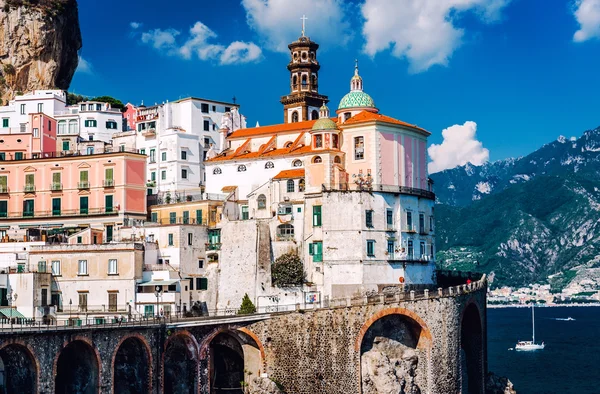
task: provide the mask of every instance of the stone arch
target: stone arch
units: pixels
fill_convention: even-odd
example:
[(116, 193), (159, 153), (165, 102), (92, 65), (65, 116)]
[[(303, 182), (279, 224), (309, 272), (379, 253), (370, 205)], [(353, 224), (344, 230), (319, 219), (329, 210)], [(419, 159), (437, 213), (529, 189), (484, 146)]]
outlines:
[(319, 119), (319, 112), (316, 110), (312, 110), (311, 115), (311, 120), (314, 120)]
[(112, 394), (142, 394), (152, 391), (152, 354), (150, 346), (145, 337), (137, 333), (134, 333), (121, 338), (113, 353), (111, 362), (112, 368)]
[(31, 346), (20, 341), (6, 342), (0, 345), (0, 360), (2, 364), (4, 380), (4, 393), (9, 394), (18, 394), (26, 392), (34, 394), (38, 392), (39, 374), (40, 368), (39, 363)]
[(199, 360), (198, 355), (199, 346), (194, 336), (188, 330), (183, 330), (175, 333), (170, 336), (165, 343), (162, 362), (163, 366), (162, 370), (163, 394), (194, 394), (199, 392), (198, 377)]
[(77, 336), (70, 341), (66, 341), (54, 360), (55, 394), (68, 394), (72, 393), (85, 394), (95, 394), (100, 392), (101, 366), (102, 365), (100, 355), (89, 338)]
[(461, 392), (471, 394), (483, 394), (485, 391), (484, 385), (485, 381), (485, 368), (483, 323), (479, 306), (475, 301), (471, 299), (467, 303), (461, 314), (460, 335), (460, 362)]
[(376, 394), (380, 387), (387, 387), (400, 392), (402, 388), (407, 392), (427, 392), (429, 382), (430, 358), (432, 343), (431, 333), (425, 322), (415, 313), (404, 308), (389, 308), (375, 313), (364, 323), (357, 336), (355, 344), (355, 349), (359, 355), (358, 373), (359, 385), (362, 394)]
[(220, 393), (222, 389), (228, 389), (222, 392), (230, 392), (239, 386), (241, 381), (246, 381), (250, 376), (255, 377), (260, 376), (265, 370), (265, 352), (262, 344), (256, 335), (246, 328), (231, 329), (220, 328), (215, 330), (204, 339), (201, 346), (200, 354), (201, 360), (208, 360), (209, 382), (209, 392)]
[(298, 111), (293, 111), (292, 116), (292, 122), (294, 123), (299, 122), (299, 116)]

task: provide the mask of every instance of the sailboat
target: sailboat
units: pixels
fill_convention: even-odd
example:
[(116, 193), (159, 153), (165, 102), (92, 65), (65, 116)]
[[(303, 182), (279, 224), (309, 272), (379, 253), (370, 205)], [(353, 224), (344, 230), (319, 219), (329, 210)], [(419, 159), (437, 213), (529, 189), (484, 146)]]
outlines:
[(532, 303), (532, 326), (533, 336), (532, 341), (519, 341), (515, 346), (515, 350), (519, 351), (523, 351), (542, 350), (545, 346), (544, 341), (540, 344), (536, 344), (535, 339), (535, 321), (534, 310), (534, 306)]

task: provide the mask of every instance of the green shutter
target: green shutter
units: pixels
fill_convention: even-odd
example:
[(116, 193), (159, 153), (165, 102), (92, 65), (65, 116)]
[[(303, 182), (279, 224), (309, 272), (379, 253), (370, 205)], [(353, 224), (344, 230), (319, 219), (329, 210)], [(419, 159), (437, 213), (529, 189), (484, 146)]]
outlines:
[(8, 208), (7, 210), (8, 205), (8, 201), (4, 200), (0, 200), (0, 217), (7, 217), (7, 216)]
[(107, 168), (105, 171), (105, 180), (113, 180), (113, 168)]
[(88, 197), (86, 196), (84, 197), (80, 197), (80, 214), (87, 214), (88, 212)]
[(208, 288), (208, 279), (206, 278), (199, 278), (200, 280), (200, 285), (198, 289), (199, 290), (207, 290)]
[(105, 198), (105, 209), (107, 213), (109, 213), (113, 211), (113, 196), (111, 195), (106, 195)]
[(59, 198), (53, 198), (52, 201), (52, 214), (53, 216), (57, 216), (61, 214), (61, 199)]
[(87, 170), (85, 171), (81, 171), (80, 174), (80, 182), (83, 183), (87, 183), (88, 181), (88, 172)]
[(157, 212), (152, 212), (151, 215), (151, 222), (156, 223), (158, 222), (158, 217)]
[(321, 206), (313, 206), (313, 227), (319, 227), (322, 225), (321, 212)]
[(35, 185), (34, 174), (26, 174), (26, 178), (25, 176), (26, 182), (25, 180), (26, 186), (33, 186)]
[(69, 141), (63, 141), (62, 145), (62, 149), (63, 151), (67, 151), (70, 150), (70, 145)]
[(321, 262), (323, 261), (322, 250), (322, 242), (314, 242), (313, 251), (313, 261), (316, 262)]
[(183, 214), (183, 224), (189, 224), (189, 211), (184, 211)]
[(196, 210), (196, 224), (202, 224), (202, 210)]
[(311, 255), (311, 257), (314, 253), (314, 247), (313, 243), (309, 243), (309, 255)]
[(52, 174), (53, 184), (60, 184), (61, 182), (61, 173), (59, 172), (55, 172)]
[(176, 224), (176, 212), (170, 212), (169, 214), (170, 220), (170, 224)]

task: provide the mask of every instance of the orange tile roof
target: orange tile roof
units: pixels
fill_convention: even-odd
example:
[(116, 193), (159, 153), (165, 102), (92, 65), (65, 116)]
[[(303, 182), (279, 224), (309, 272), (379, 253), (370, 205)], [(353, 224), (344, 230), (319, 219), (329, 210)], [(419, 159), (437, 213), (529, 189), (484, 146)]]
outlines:
[(430, 134), (428, 131), (415, 125), (411, 124), (383, 115), (375, 113), (368, 111), (363, 111), (355, 115), (343, 123), (344, 125), (357, 124), (372, 121), (376, 121), (394, 124), (401, 125), (407, 127), (413, 128)]
[(222, 189), (223, 192), (231, 192), (236, 190), (237, 188), (237, 186), (224, 186)]
[(271, 135), (278, 133), (289, 133), (308, 130), (311, 129), (316, 120), (279, 124), (273, 125), (250, 128), (236, 130), (226, 138), (230, 139), (254, 137), (254, 136)]
[(300, 178), (304, 178), (305, 174), (305, 169), (292, 169), (288, 170), (283, 170), (272, 179), (283, 179)]

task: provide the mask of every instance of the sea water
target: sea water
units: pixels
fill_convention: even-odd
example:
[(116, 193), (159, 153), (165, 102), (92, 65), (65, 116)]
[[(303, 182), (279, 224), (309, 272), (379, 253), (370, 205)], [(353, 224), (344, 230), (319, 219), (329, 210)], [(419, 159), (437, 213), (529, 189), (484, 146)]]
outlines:
[[(536, 343), (546, 343), (545, 349), (527, 352), (510, 350), (518, 340), (531, 340), (531, 308), (506, 308), (496, 309), (488, 308), (488, 369), (498, 375), (508, 377), (513, 383), (518, 394), (544, 394), (549, 393), (600, 394), (600, 307), (541, 307), (535, 309)], [(574, 321), (556, 320), (572, 316)]]

